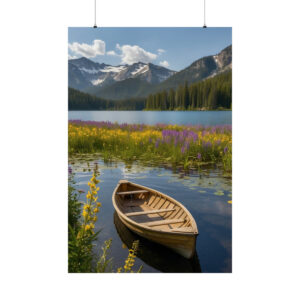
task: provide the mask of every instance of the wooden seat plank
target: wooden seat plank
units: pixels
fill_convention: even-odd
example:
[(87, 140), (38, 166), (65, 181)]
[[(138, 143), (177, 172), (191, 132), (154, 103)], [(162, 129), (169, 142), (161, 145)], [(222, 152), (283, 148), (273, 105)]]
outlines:
[(147, 193), (150, 191), (146, 190), (136, 190), (134, 191), (119, 192), (116, 194), (121, 195), (127, 195), (134, 194)]
[(150, 210), (146, 211), (134, 212), (127, 213), (124, 215), (129, 216), (135, 216), (151, 214), (155, 214), (159, 213), (170, 212), (175, 210), (175, 208), (171, 208), (173, 209), (166, 209)]
[(170, 224), (181, 223), (185, 221), (185, 219), (168, 219), (166, 220), (156, 221), (141, 223), (139, 224), (150, 227), (164, 225)]

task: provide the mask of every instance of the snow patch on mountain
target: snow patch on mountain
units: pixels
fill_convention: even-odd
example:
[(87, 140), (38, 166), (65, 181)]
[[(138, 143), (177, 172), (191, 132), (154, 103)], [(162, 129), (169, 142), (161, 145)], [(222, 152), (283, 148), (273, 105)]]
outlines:
[(89, 74), (96, 74), (102, 71), (100, 70), (102, 69), (88, 69), (84, 67), (82, 67), (78, 69), (82, 72), (85, 72)]
[[(147, 67), (149, 66), (142, 64), (141, 63), (138, 67), (138, 68), (131, 72), (132, 75), (135, 75), (139, 73), (139, 72), (143, 73), (147, 71)], [(140, 71), (144, 70), (143, 71), (143, 72)]]
[(100, 70), (103, 72), (109, 72), (118, 73), (127, 68), (126, 67), (125, 65), (115, 66), (108, 66), (110, 65), (107, 66), (103, 69)]
[(98, 63), (83, 57), (82, 58), (69, 60), (69, 86), (83, 90), (85, 85), (86, 88), (93, 86), (105, 86), (118, 81), (122, 81), (131, 78), (138, 78), (142, 81), (148, 82), (152, 84), (156, 84), (167, 79), (169, 77), (176, 73), (166, 68), (149, 63), (140, 62), (129, 65), (110, 66), (104, 63)]
[(105, 80), (105, 78), (102, 79), (92, 80), (91, 83), (96, 86), (97, 85), (98, 85), (102, 84)]

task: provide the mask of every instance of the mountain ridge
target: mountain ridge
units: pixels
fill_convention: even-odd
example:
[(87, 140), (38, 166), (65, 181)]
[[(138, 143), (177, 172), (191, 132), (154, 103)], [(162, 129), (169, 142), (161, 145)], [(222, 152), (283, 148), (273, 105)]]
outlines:
[(146, 97), (150, 94), (159, 92), (165, 90), (175, 89), (186, 82), (191, 83), (213, 77), (232, 68), (232, 45), (229, 45), (216, 54), (203, 57), (191, 63), (189, 66), (178, 72), (150, 63), (146, 63), (138, 62), (131, 65), (125, 65), (113, 66), (103, 63), (97, 63), (83, 57), (78, 59), (69, 60), (69, 87), (71, 87), (96, 96), (112, 100), (118, 100), (139, 97)]

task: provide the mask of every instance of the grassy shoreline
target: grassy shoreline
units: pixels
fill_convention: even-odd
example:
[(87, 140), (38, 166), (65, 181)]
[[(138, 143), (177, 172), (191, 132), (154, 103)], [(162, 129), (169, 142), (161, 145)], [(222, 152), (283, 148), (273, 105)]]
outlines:
[(109, 161), (115, 158), (121, 159), (126, 162), (141, 161), (145, 162), (154, 161), (160, 164), (168, 164), (174, 167), (180, 166), (187, 170), (191, 168), (200, 168), (204, 164), (212, 163), (220, 165), (226, 172), (230, 172), (232, 167), (231, 159), (232, 157), (232, 139), (231, 126), (226, 125), (218, 126), (206, 127), (198, 125), (171, 125), (159, 124), (155, 125), (135, 124), (120, 124), (116, 123), (72, 120), (74, 121), (69, 121), (69, 154), (92, 153), (100, 153), (105, 161)]

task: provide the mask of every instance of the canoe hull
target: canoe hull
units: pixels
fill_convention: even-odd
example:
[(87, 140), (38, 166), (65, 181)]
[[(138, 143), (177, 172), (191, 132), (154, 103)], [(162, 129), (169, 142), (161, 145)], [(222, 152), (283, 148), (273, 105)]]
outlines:
[(179, 254), (188, 259), (192, 258), (195, 253), (196, 237), (198, 236), (194, 234), (182, 234), (163, 232), (156, 232), (140, 226), (127, 222), (127, 220), (118, 214), (119, 217), (123, 224), (135, 233), (140, 236), (162, 245), (173, 250), (175, 252)]
[(195, 253), (196, 240), (198, 233), (197, 225), (193, 217), (187, 209), (178, 201), (171, 197), (153, 189), (124, 180), (120, 180), (112, 195), (112, 201), (117, 214), (122, 223), (136, 234), (142, 237), (169, 248), (188, 259), (192, 258)]

